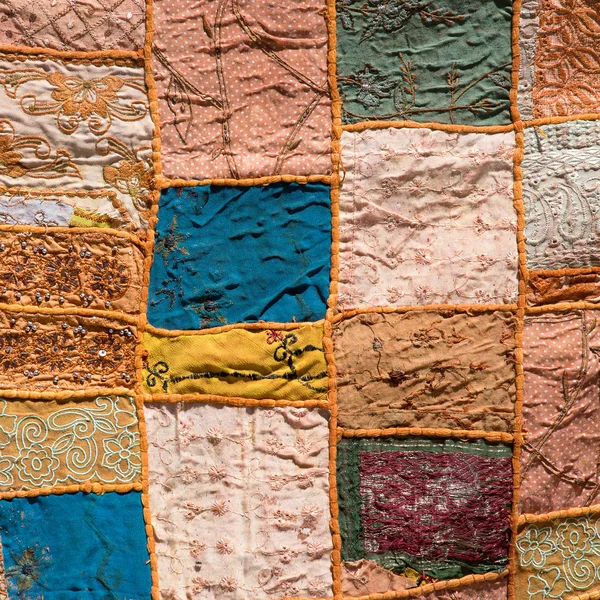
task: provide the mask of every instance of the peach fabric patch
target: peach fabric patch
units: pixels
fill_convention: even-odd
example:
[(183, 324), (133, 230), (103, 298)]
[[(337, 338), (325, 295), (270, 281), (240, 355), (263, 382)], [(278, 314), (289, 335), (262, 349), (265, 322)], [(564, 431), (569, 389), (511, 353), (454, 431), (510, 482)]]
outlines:
[(324, 16), (326, 0), (282, 0), (275, 3), (268, 0), (234, 0), (228, 2), (205, 0), (155, 0), (154, 74), (158, 91), (161, 122), (163, 176), (170, 178), (196, 179), (213, 178), (245, 178), (283, 174), (305, 175), (330, 173), (331, 112), (327, 79), (327, 30)]

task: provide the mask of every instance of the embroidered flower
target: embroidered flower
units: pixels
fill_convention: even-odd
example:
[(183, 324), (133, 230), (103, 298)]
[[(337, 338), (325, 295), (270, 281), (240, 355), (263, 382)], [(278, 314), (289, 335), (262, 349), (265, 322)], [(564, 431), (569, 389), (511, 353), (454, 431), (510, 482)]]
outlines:
[(226, 501), (222, 500), (218, 501), (215, 501), (211, 506), (211, 512), (216, 516), (221, 516), (225, 515), (228, 511), (228, 509), (226, 505)]
[(219, 586), (222, 590), (226, 591), (231, 592), (235, 591), (237, 588), (237, 582), (231, 577), (223, 577), (220, 581)]
[(273, 329), (266, 331), (267, 335), (267, 344), (271, 345), (276, 342), (280, 342), (283, 341), (284, 337), (282, 333), (277, 331)]
[(560, 569), (556, 567), (541, 571), (535, 575), (531, 575), (528, 580), (528, 586), (529, 600), (547, 600), (562, 599), (565, 593), (571, 591), (570, 585), (561, 575)]
[(218, 553), (223, 555), (227, 554), (231, 554), (233, 551), (233, 547), (230, 541), (226, 539), (222, 539), (217, 541), (216, 548)]
[(214, 465), (210, 467), (208, 472), (209, 478), (212, 482), (216, 482), (222, 480), (226, 475), (225, 469), (218, 467)]
[(386, 75), (381, 73), (378, 69), (366, 64), (364, 68), (355, 75), (344, 78), (344, 82), (359, 88), (356, 97), (356, 101), (368, 108), (374, 108), (379, 106), (382, 99), (389, 97), (394, 86), (394, 83)]
[(46, 549), (40, 550), (37, 546), (25, 549), (20, 556), (11, 550), (11, 554), (14, 565), (6, 569), (5, 574), (7, 578), (13, 579), (19, 596), (34, 586), (39, 579), (43, 570), (52, 563), (46, 553)]
[(587, 520), (583, 519), (578, 521), (569, 520), (560, 524), (557, 528), (557, 533), (556, 546), (565, 559), (573, 559), (578, 560), (582, 558), (592, 550), (592, 539), (596, 536), (596, 532), (588, 525)]
[(194, 558), (199, 558), (207, 548), (207, 544), (196, 539), (195, 539), (190, 542), (190, 552)]
[(551, 528), (547, 527), (540, 529), (534, 527), (530, 527), (517, 539), (516, 546), (520, 553), (520, 565), (525, 566), (532, 565), (538, 569), (544, 566), (547, 557), (556, 551), (556, 544), (551, 540), (552, 532)]
[(38, 444), (34, 444), (22, 450), (17, 458), (16, 463), (20, 478), (37, 486), (52, 482), (55, 477), (55, 472), (59, 466), (60, 462), (53, 454), (51, 449)]
[(210, 443), (214, 445), (218, 445), (223, 439), (223, 432), (220, 428), (216, 427), (212, 427), (206, 432), (206, 437)]
[(123, 297), (127, 291), (130, 283), (130, 279), (129, 268), (120, 260), (116, 258), (100, 257), (94, 261), (91, 268), (92, 290), (101, 297), (113, 300)]
[(55, 256), (46, 264), (46, 280), (50, 288), (60, 293), (71, 293), (79, 290), (81, 284), (79, 277), (81, 271), (79, 262), (76, 256), (70, 256)]
[(141, 459), (138, 433), (122, 432), (117, 439), (109, 439), (103, 440), (103, 446), (105, 453), (102, 462), (103, 465), (115, 471), (123, 480), (128, 481), (134, 478), (137, 474), (141, 473), (141, 467), (142, 463)]
[(4, 370), (14, 370), (26, 364), (31, 354), (31, 348), (28, 338), (22, 333), (9, 333), (0, 334), (0, 364)]

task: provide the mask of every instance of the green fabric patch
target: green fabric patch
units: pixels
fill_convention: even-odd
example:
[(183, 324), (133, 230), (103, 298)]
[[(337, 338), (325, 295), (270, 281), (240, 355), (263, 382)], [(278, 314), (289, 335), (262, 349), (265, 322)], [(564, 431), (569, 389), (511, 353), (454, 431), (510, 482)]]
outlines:
[(348, 123), (370, 120), (407, 120), (478, 125), (493, 125), (510, 123), (510, 92), (512, 63), (511, 42), (512, 0), (342, 0), (337, 0), (337, 39), (338, 85), (343, 102), (342, 121)]

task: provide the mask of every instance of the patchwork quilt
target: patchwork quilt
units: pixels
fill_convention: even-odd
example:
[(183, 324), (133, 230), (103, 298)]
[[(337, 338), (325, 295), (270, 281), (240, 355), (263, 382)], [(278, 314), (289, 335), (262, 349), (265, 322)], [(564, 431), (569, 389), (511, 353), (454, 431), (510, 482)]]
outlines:
[(599, 600), (600, 591), (600, 4), (598, 0), (0, 0), (0, 600), (401, 600)]

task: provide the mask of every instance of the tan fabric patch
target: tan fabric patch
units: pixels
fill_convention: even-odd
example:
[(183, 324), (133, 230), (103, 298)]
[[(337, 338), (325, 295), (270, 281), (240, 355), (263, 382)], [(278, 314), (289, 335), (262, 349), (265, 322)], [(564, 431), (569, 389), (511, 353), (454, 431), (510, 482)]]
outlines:
[(539, 273), (530, 270), (527, 281), (528, 289), (527, 300), (530, 305), (539, 305), (550, 304), (568, 301), (581, 301), (596, 302), (600, 301), (600, 273), (592, 273), (566, 274), (568, 275)]
[(58, 50), (73, 50), (82, 51), (116, 49), (121, 50), (137, 49), (143, 47), (145, 30), (145, 0), (87, 0), (80, 2), (69, 0), (3, 0), (0, 4), (0, 44), (46, 47)]
[(6, 400), (0, 400), (0, 491), (20, 490), (92, 482), (99, 482), (107, 484), (137, 482), (141, 480), (141, 458), (137, 414), (133, 399), (126, 397), (99, 397), (94, 400), (73, 402)]
[(339, 409), (338, 420), (339, 426), (351, 428), (425, 427), (511, 431), (514, 414), (515, 389), (514, 348), (514, 317), (507, 313), (473, 315), (429, 312), (409, 312), (404, 314), (385, 314), (368, 313), (343, 321), (334, 327), (334, 339)]
[(135, 313), (139, 311), (143, 269), (143, 255), (140, 249), (126, 238), (98, 233), (54, 233), (50, 230), (45, 234), (28, 232), (20, 233), (0, 231), (0, 302), (47, 307), (79, 307), (103, 310), (107, 309)]
[(0, 389), (41, 390), (72, 390), (93, 387), (133, 387), (135, 383), (134, 357), (136, 342), (136, 328), (98, 318), (62, 315), (58, 318), (54, 315), (32, 314), (2, 311), (0, 315)]

